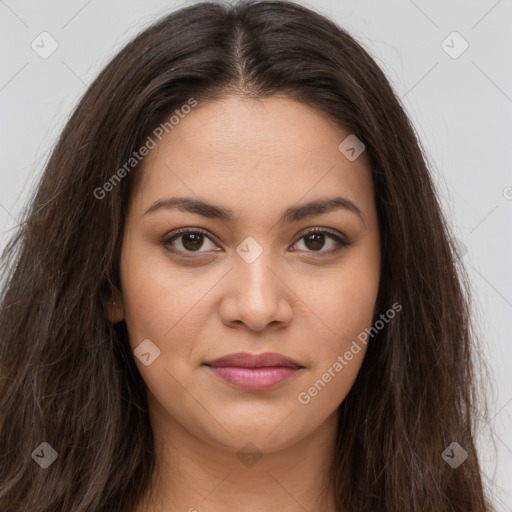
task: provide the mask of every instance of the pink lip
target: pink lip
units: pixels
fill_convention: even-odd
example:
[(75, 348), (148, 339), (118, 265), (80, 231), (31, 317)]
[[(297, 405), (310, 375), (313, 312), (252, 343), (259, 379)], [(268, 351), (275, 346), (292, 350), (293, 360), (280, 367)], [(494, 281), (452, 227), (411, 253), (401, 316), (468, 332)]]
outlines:
[(253, 354), (247, 353), (237, 353), (228, 355), (205, 364), (212, 372), (227, 382), (241, 389), (249, 391), (260, 391), (272, 388), (290, 378), (302, 368), (296, 361), (276, 353)]
[(218, 367), (208, 366), (209, 369), (219, 377), (241, 389), (249, 391), (260, 391), (272, 388), (283, 382), (300, 370), (300, 368), (282, 367), (247, 368), (228, 366), (220, 366)]

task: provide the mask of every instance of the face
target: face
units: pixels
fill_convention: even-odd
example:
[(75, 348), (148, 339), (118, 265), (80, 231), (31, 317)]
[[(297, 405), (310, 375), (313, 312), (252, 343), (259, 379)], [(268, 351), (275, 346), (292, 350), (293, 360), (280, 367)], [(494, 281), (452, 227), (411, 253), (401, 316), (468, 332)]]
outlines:
[[(355, 339), (372, 324), (380, 274), (380, 243), (372, 180), (365, 152), (353, 161), (337, 148), (349, 134), (304, 104), (279, 96), (257, 101), (229, 97), (196, 105), (147, 155), (127, 216), (121, 255), (121, 293), (114, 296), (116, 304), (108, 309), (112, 323), (125, 319), (135, 361), (145, 382), (152, 420), (166, 429), (173, 425), (212, 445), (235, 451), (250, 441), (262, 452), (270, 452), (296, 444), (335, 416), (337, 408), (349, 392), (361, 365), (366, 346), (358, 341), (359, 351), (353, 349)], [(214, 369), (204, 363), (238, 352), (253, 354), (276, 353), (295, 361), (300, 368)], [(303, 209), (303, 205), (339, 198), (334, 207)], [(175, 198), (187, 198), (191, 201), (171, 204)], [(235, 379), (228, 382), (221, 374)]]

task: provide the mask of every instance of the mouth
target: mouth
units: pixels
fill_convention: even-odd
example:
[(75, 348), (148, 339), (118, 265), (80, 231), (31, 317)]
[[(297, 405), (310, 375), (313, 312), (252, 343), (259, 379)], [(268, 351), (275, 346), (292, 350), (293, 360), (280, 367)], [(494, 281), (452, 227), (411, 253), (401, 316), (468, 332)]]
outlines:
[(221, 358), (205, 363), (205, 365), (212, 373), (226, 382), (240, 389), (247, 391), (261, 391), (277, 387), (301, 371), (304, 367), (295, 361), (282, 355), (274, 353), (255, 354), (245, 353), (239, 353), (235, 354), (230, 354)]

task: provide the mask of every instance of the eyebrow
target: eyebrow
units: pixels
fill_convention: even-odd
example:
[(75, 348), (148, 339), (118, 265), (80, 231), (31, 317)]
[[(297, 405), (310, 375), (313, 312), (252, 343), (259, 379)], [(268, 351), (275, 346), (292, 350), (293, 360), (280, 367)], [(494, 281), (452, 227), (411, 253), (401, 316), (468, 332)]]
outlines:
[[(184, 197), (174, 197), (176, 198), (161, 199), (157, 201), (146, 210), (143, 215), (146, 215), (164, 209), (174, 209), (199, 215), (207, 218), (220, 220), (229, 223), (235, 223), (235, 216), (233, 210), (208, 203), (199, 199)], [(366, 226), (366, 222), (362, 212), (353, 202), (346, 198), (340, 197), (333, 197), (335, 198), (319, 199), (302, 205), (289, 207), (281, 216), (278, 222), (280, 224), (296, 222), (309, 217), (322, 214), (341, 209), (351, 212), (357, 215)]]

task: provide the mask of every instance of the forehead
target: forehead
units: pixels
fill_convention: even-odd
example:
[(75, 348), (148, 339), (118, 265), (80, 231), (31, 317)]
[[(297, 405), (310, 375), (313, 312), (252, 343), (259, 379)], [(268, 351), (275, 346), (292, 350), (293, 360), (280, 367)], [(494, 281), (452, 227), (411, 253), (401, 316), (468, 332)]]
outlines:
[(354, 201), (366, 202), (373, 193), (373, 186), (365, 154), (350, 162), (337, 147), (350, 134), (327, 117), (305, 105), (284, 96), (278, 96), (257, 100), (229, 96), (214, 101), (200, 102), (174, 126), (150, 152), (145, 160), (139, 185), (138, 204), (141, 209), (156, 198), (174, 195), (193, 195), (210, 198), (218, 204), (234, 203), (248, 206), (263, 207), (283, 202), (295, 203), (303, 196), (324, 196), (335, 191), (349, 194)]

